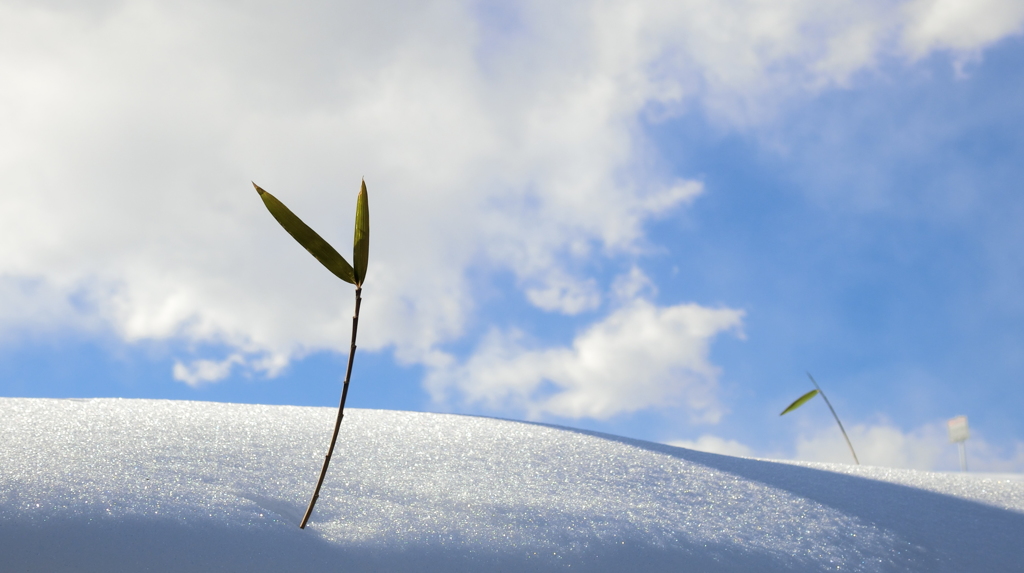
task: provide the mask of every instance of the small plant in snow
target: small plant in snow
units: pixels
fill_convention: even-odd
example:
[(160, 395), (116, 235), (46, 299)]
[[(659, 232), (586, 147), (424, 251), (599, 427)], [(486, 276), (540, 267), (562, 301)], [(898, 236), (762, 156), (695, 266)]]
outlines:
[(807, 374), (816, 388), (806, 393), (797, 399), (781, 412), (780, 416), (784, 415), (798, 408), (820, 393), (835, 419), (848, 445), (856, 464), (859, 465), (859, 461), (857, 457), (851, 442), (848, 437), (835, 411), (825, 395), (809, 372)]
[(353, 255), (353, 265), (349, 264), (338, 252), (273, 195), (252, 183), (272, 215), (291, 236), (338, 278), (355, 286), (355, 307), (351, 331), (351, 344), (338, 413), (333, 433), (318, 481), (300, 525), (304, 529), (313, 511), (334, 450), (343, 416), (351, 375), (356, 347), (356, 340), (361, 299), (361, 288), (364, 281), (367, 268), (369, 236), (369, 221), (367, 191), (363, 180), (357, 199)]

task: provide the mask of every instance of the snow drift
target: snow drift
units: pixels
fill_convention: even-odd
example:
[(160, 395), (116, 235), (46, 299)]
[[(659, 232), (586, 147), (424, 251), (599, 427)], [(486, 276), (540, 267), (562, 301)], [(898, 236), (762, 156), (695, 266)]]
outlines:
[(0, 571), (564, 571), (951, 571), (1024, 571), (1024, 482), (844, 465), (794, 464), (730, 457), (565, 428), (487, 418), (389, 411), (353, 410), (347, 413), (337, 451), (310, 525), (303, 531), (297, 527), (321, 463), (334, 414), (333, 409), (120, 399), (64, 400), (2, 398), (0, 408)]

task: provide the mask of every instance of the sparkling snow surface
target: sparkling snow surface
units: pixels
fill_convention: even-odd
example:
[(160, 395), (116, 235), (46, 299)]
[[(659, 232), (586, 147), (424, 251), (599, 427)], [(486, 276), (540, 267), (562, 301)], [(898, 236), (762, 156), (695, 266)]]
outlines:
[(880, 571), (965, 572), (1024, 571), (1024, 481), (839, 465), (781, 463), (708, 454), (657, 444), (542, 425), (464, 416), (365, 410), (347, 411), (333, 463), (308, 529), (297, 528), (318, 473), (335, 415), (333, 409), (120, 399), (62, 400), (0, 398), (0, 571), (576, 571)]

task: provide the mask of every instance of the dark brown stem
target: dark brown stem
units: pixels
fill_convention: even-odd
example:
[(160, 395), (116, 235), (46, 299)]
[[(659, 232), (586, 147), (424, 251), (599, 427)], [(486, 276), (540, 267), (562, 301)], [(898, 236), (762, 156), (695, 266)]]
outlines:
[(323, 464), (317, 484), (304, 516), (300, 524), (300, 528), (304, 529), (312, 513), (327, 472), (328, 468), (336, 443), (341, 423), (344, 416), (344, 409), (347, 397), (356, 347), (356, 340), (361, 299), (361, 287), (357, 287), (355, 293), (355, 310), (352, 324), (351, 345), (338, 413), (330, 445)]

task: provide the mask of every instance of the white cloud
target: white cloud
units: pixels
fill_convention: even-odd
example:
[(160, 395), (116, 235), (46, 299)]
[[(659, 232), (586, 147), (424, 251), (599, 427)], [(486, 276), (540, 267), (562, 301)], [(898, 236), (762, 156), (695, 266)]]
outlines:
[(754, 455), (751, 448), (735, 440), (730, 440), (709, 434), (705, 434), (700, 436), (697, 440), (677, 440), (666, 442), (670, 445), (684, 448), (718, 454), (742, 457), (750, 457)]
[(242, 355), (234, 354), (222, 361), (200, 360), (193, 361), (189, 367), (177, 360), (173, 368), (173, 378), (189, 385), (195, 387), (207, 383), (219, 381), (227, 377), (234, 366), (244, 362)]
[(556, 270), (548, 276), (543, 278), (544, 284), (540, 287), (527, 288), (526, 295), (529, 301), (539, 308), (548, 311), (556, 311), (570, 315), (597, 308), (602, 301), (595, 280), (580, 280)]
[[(918, 469), (933, 469), (938, 466), (947, 447), (944, 434), (945, 430), (935, 425), (924, 426), (907, 432), (888, 423), (872, 425), (859, 424), (848, 428), (848, 434), (862, 464), (888, 467)], [(830, 429), (824, 428), (810, 435), (801, 436), (797, 441), (795, 459), (809, 461), (852, 463), (852, 455), (838, 428), (834, 426)]]
[[(510, 270), (533, 305), (568, 314), (599, 308), (601, 288), (569, 262), (638, 251), (646, 222), (692, 200), (702, 189), (699, 183), (671, 178), (644, 137), (641, 119), (681, 113), (697, 104), (727, 124), (758, 122), (785, 99), (842, 83), (889, 52), (918, 57), (933, 49), (974, 52), (1018, 28), (1022, 16), (1003, 7), (1001, 24), (993, 28), (988, 14), (972, 9), (957, 17), (970, 33), (954, 37), (939, 5), (846, 1), (824, 5), (813, 1), (523, 2), (509, 6), (505, 20), (497, 21), (482, 8), (458, 1), (303, 4), (247, 4), (185, 1), (49, 4), (6, 2), (0, 11), (0, 279), (19, 296), (0, 300), (0, 329), (37, 325), (111, 328), (128, 341), (172, 338), (231, 346), (230, 366), (275, 372), (291, 357), (319, 349), (347, 352), (351, 294), (277, 228), (248, 185), (253, 179), (282, 199), (344, 252), (349, 240), (357, 181), (367, 178), (374, 229), (361, 335), (363, 349), (393, 348), (400, 360), (444, 369), (453, 362), (438, 346), (459, 337), (479, 302), (464, 276), (471, 265)], [(714, 417), (705, 342), (716, 331), (738, 325), (738, 313), (690, 306), (660, 308), (636, 306), (614, 312), (569, 349), (520, 352), (502, 364), (526, 369), (534, 380), (554, 375), (563, 385), (558, 393), (532, 405), (535, 412), (606, 416), (673, 397), (663, 378), (681, 367), (686, 388), (705, 388), (692, 407)], [(643, 350), (613, 350), (621, 374), (645, 370), (633, 392), (622, 394), (604, 373), (592, 384), (571, 370), (591, 368), (586, 349), (622, 342), (616, 324), (635, 319), (688, 344), (689, 358), (636, 363)], [(183, 380), (212, 380), (221, 371), (201, 361), (177, 370)], [(487, 344), (466, 365), (482, 364), (507, 338)], [(716, 325), (704, 334), (679, 334), (696, 323)]]
[[(861, 463), (867, 465), (898, 468), (953, 471), (959, 469), (959, 456), (957, 446), (948, 442), (948, 435), (944, 422), (926, 424), (910, 430), (905, 430), (883, 420), (873, 424), (857, 424), (847, 429), (852, 443)], [(1008, 452), (993, 446), (976, 432), (966, 443), (969, 470), (981, 472), (1024, 472), (1024, 442), (1017, 442), (1014, 451)], [(800, 436), (796, 442), (794, 459), (804, 461), (852, 463), (852, 457), (844, 440), (836, 426)]]
[[(855, 424), (847, 430), (861, 464), (871, 466), (932, 471), (959, 471), (959, 453), (956, 445), (949, 442), (945, 422), (933, 422), (905, 431), (883, 418), (874, 423)], [(736, 440), (727, 439), (711, 434), (704, 434), (695, 440), (678, 439), (664, 442), (669, 445), (724, 455), (813, 462), (853, 464), (853, 459), (838, 427), (833, 424), (803, 432), (796, 437), (789, 452), (759, 450)], [(1024, 442), (1018, 441), (1009, 449), (994, 446), (974, 429), (973, 436), (966, 442), (968, 470), (972, 472), (993, 473), (1024, 473)]]
[(85, 289), (75, 290), (74, 285), (57, 285), (40, 277), (16, 277), (0, 275), (0, 325), (4, 326), (0, 331), (0, 341), (31, 333), (46, 332), (58, 328), (71, 326), (81, 331), (95, 331), (101, 329), (102, 325), (93, 315), (90, 308), (90, 302), (84, 295)]
[(691, 304), (659, 308), (644, 300), (636, 300), (578, 335), (570, 347), (531, 349), (525, 347), (520, 334), (493, 331), (466, 363), (437, 370), (428, 378), (428, 387), (436, 399), (443, 400), (447, 392), (454, 389), (468, 401), (496, 408), (512, 404), (535, 418), (545, 414), (576, 418), (587, 417), (601, 419), (653, 407), (683, 406), (696, 421), (716, 422), (722, 413), (714, 392), (719, 370), (708, 362), (708, 347), (712, 338), (724, 331), (740, 329), (743, 312), (730, 309), (710, 309)]
[(915, 0), (907, 4), (908, 24), (904, 33), (905, 47), (913, 57), (919, 58), (934, 50), (942, 49), (964, 52), (970, 55), (1007, 36), (1019, 34), (1024, 28), (1024, 3), (1017, 0), (973, 0), (969, 2), (958, 0)]
[(639, 268), (634, 266), (629, 272), (616, 277), (612, 284), (612, 293), (615, 299), (621, 303), (627, 303), (638, 298), (651, 299), (657, 292), (657, 288), (648, 276)]

